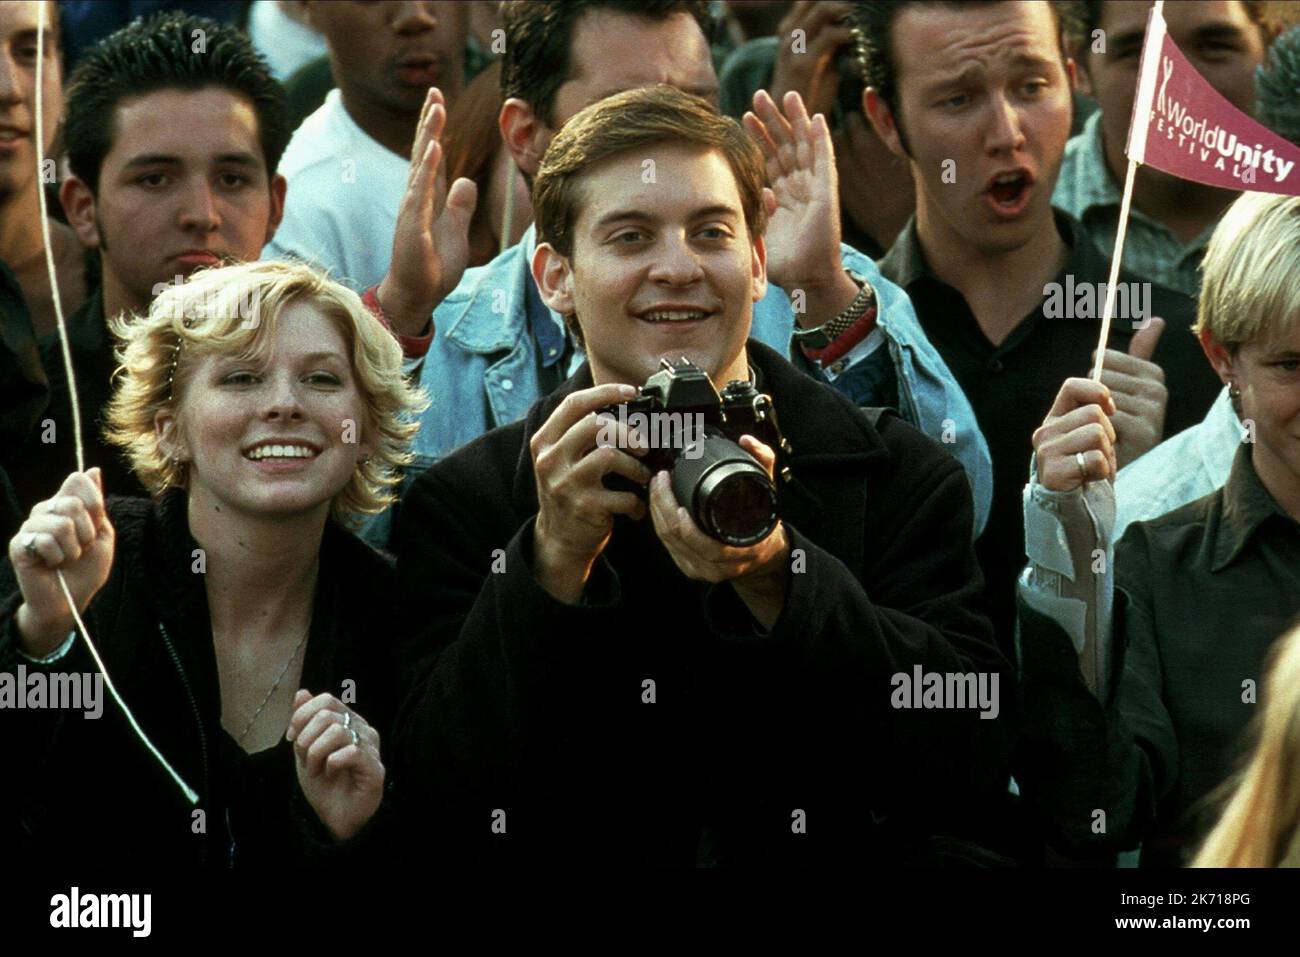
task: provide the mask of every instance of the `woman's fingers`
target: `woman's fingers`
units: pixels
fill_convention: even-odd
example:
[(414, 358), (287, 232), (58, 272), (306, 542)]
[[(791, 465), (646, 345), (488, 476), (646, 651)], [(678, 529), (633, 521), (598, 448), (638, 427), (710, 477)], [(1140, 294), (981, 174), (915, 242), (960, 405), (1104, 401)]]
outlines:
[(56, 498), (71, 496), (80, 500), (91, 516), (93, 521), (97, 526), (106, 516), (106, 512), (102, 487), (102, 474), (99, 467), (94, 467), (83, 473), (74, 472), (66, 478)]
[(94, 543), (105, 526), (106, 514), (102, 493), (99, 486), (99, 469), (92, 469), (85, 473), (74, 472), (65, 479), (56, 495), (35, 505), (14, 540), (17, 545), (10, 550), (15, 566), (35, 567), (33, 549), (47, 567), (56, 568), (80, 558), (84, 549)]
[(1072, 377), (1065, 380), (1047, 417), (1047, 422), (1064, 415), (1076, 408), (1092, 404), (1100, 405), (1104, 411), (1113, 414), (1116, 410), (1110, 391), (1106, 386), (1086, 378)]
[(1105, 453), (1114, 443), (1104, 426), (1099, 423), (1087, 423), (1076, 428), (1045, 443), (1040, 454), (1045, 455), (1072, 455), (1076, 453), (1095, 450)]
[(1042, 482), (1045, 487), (1057, 491), (1072, 491), (1084, 482), (1114, 477), (1116, 470), (1116, 459), (1113, 442), (1099, 423), (1090, 423), (1049, 441), (1038, 451)]
[(325, 693), (313, 695), (305, 689), (300, 689), (295, 696), (295, 709), (286, 732), (287, 739), (293, 742), (319, 711), (332, 709), (341, 713), (348, 709), (332, 695)]
[(304, 750), (301, 745), (304, 738), (295, 743), (295, 749), (306, 766), (307, 773), (313, 777), (319, 775), (324, 771), (326, 759), (335, 752), (344, 748), (353, 746), (352, 735), (339, 723), (332, 723)]
[(1075, 409), (1058, 417), (1050, 419), (1033, 434), (1032, 443), (1036, 449), (1044, 447), (1047, 443), (1060, 436), (1066, 435), (1081, 427), (1091, 424), (1101, 425), (1112, 443), (1117, 437), (1115, 426), (1110, 416), (1106, 415), (1099, 405), (1089, 404)]
[(341, 772), (352, 771), (374, 775), (382, 778), (385, 772), (384, 766), (377, 753), (365, 748), (349, 745), (329, 753), (325, 760), (324, 769), (327, 778), (332, 778)]
[(345, 716), (342, 712), (330, 710), (321, 710), (316, 713), (293, 739), (294, 746), (299, 755), (305, 757), (311, 746), (326, 732), (333, 726), (341, 727), (345, 722)]
[(1112, 419), (1119, 414), (1113, 393), (1106, 385), (1082, 378), (1070, 378), (1063, 383), (1055, 402), (1044, 423), (1033, 433), (1032, 440), (1038, 464), (1038, 480), (1045, 488), (1060, 492), (1074, 491), (1085, 482), (1115, 477), (1118, 469), (1116, 446), (1118, 425)]
[(296, 754), (304, 760), (315, 745), (334, 728), (339, 728), (349, 744), (353, 741), (351, 732), (355, 731), (357, 743), (378, 753), (380, 745), (380, 737), (377, 731), (359, 714), (349, 708), (332, 695), (324, 694), (313, 696), (306, 689), (300, 689), (295, 696), (295, 709), (285, 736), (294, 743)]
[(1084, 475), (1087, 481), (1113, 479), (1111, 460), (1104, 452), (1095, 449), (1080, 452), (1073, 463), (1082, 483)]
[(34, 511), (44, 515), (60, 516), (72, 520), (78, 542), (83, 546), (90, 544), (96, 538), (96, 524), (82, 499), (74, 495), (61, 495), (44, 503), (39, 504)]
[(76, 561), (82, 555), (82, 546), (78, 538), (76, 525), (72, 519), (58, 514), (46, 512), (42, 514), (34, 514), (23, 525), (18, 537), (25, 550), (28, 541), (32, 541), (37, 551), (51, 569), (57, 568), (68, 562)]
[(325, 725), (323, 730), (305, 747), (301, 746), (308, 739), (305, 733), (295, 744), (295, 750), (310, 776), (317, 776), (326, 770), (328, 760), (341, 752), (357, 752), (359, 756), (372, 758), (374, 766), (379, 764), (378, 734), (371, 728), (354, 723), (352, 727), (346, 728), (341, 722), (335, 721)]
[(29, 521), (12, 541), (10, 552), (11, 563), (16, 567), (34, 567), (40, 563), (52, 570), (63, 565), (68, 558), (55, 536), (47, 532), (31, 529)]

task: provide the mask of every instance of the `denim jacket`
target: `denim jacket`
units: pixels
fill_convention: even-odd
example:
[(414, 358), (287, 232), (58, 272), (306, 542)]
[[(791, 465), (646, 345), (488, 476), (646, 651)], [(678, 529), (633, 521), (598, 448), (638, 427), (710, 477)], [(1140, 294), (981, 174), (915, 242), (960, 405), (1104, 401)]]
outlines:
[[(518, 243), (485, 265), (470, 269), (433, 314), (435, 335), (419, 372), (419, 383), (431, 397), (412, 447), (415, 460), (403, 482), (403, 490), (432, 463), (491, 428), (520, 420), (540, 395), (535, 341), (526, 323), (526, 284), (536, 239), (531, 226)], [(976, 536), (986, 523), (992, 495), (992, 471), (989, 451), (970, 405), (947, 366), (924, 335), (906, 292), (882, 276), (872, 260), (848, 246), (840, 247), (844, 266), (867, 279), (877, 293), (879, 327), (884, 334), (898, 383), (899, 414), (922, 431), (945, 444), (964, 467), (973, 488)], [(771, 282), (765, 297), (754, 305), (751, 336), (788, 356), (792, 354), (791, 334), (796, 320), (790, 298)], [(369, 521), (363, 535), (378, 547), (386, 547), (390, 523), (387, 512)], [(835, 385), (860, 404), (870, 397), (853, 394), (853, 375), (841, 375)], [(816, 377), (825, 379), (795, 348), (795, 363)], [(566, 375), (576, 370), (585, 357), (576, 349)]]

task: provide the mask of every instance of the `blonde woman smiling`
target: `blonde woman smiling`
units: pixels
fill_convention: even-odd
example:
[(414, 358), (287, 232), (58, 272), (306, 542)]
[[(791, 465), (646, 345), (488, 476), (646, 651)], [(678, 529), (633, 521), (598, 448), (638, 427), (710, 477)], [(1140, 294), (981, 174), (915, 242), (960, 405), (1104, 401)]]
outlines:
[(388, 636), (372, 622), (390, 604), (393, 578), (388, 562), (345, 529), (348, 517), (386, 507), (412, 429), (403, 416), (420, 405), (402, 376), (400, 347), (353, 293), (301, 265), (261, 262), (205, 271), (158, 296), (147, 316), (116, 321), (121, 369), (109, 415), (109, 434), (154, 498), (103, 500), (98, 469), (69, 475), (56, 496), (35, 506), (0, 563), (0, 669), (86, 674), (95, 670), (56, 579), (61, 570), (114, 680), (146, 734), (200, 797), (192, 807), (110, 703), (95, 722), (77, 712), (22, 711), (16, 731), (12, 790), (21, 846), (82, 861), (234, 866), (303, 863), (318, 856), (374, 849), (380, 842), (385, 773), (380, 746), (394, 707)]

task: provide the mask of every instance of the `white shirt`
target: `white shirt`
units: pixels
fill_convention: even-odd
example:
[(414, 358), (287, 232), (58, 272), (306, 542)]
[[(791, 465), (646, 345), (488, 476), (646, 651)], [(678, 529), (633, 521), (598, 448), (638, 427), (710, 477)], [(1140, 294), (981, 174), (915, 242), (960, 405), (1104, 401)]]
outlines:
[(248, 32), (254, 46), (266, 59), (274, 77), (283, 82), (300, 67), (327, 54), (328, 50), (324, 38), (313, 30), (286, 15), (275, 0), (257, 0), (252, 5), (249, 17)]
[(1118, 542), (1131, 522), (1153, 519), (1209, 494), (1226, 484), (1235, 454), (1245, 435), (1224, 387), (1203, 421), (1164, 441), (1121, 470), (1116, 481), (1117, 517), (1113, 540)]
[(359, 292), (379, 282), (388, 269), (398, 209), (405, 191), (409, 167), (408, 159), (394, 154), (360, 129), (344, 109), (339, 89), (333, 89), (320, 108), (308, 117), (293, 135), (277, 169), (289, 181), (284, 218), (274, 238), (261, 253), (265, 259), (298, 259), (327, 270), (332, 278)]

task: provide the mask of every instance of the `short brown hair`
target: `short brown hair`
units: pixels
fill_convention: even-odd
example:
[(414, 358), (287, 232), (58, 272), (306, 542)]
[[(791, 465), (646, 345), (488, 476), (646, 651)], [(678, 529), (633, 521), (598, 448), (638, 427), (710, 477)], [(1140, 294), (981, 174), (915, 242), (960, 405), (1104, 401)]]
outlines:
[(762, 198), (767, 176), (761, 151), (735, 120), (720, 115), (704, 100), (663, 84), (626, 91), (605, 98), (577, 113), (555, 136), (542, 159), (532, 191), (538, 242), (547, 242), (565, 257), (573, 257), (573, 227), (579, 195), (576, 186), (584, 170), (614, 155), (660, 143), (687, 144), (720, 151), (735, 176), (750, 241), (764, 234), (767, 220)]
[[(898, 66), (893, 48), (893, 32), (898, 16), (909, 7), (937, 6), (952, 9), (989, 6), (1001, 0), (888, 0), (857, 0), (848, 16), (855, 44), (856, 57), (864, 86), (874, 88), (890, 109), (905, 149), (909, 148), (903, 131), (897, 80)], [(1072, 51), (1080, 44), (1080, 13), (1077, 6), (1078, 0), (1046, 0), (1056, 26), (1058, 47), (1063, 68)]]
[(573, 35), (581, 19), (595, 10), (660, 22), (679, 14), (689, 14), (699, 26), (706, 41), (711, 42), (715, 27), (706, 0), (511, 0), (501, 4), (500, 12), (505, 41), (501, 73), (502, 100), (521, 97), (548, 127), (556, 129), (555, 102), (559, 88), (572, 77), (573, 67), (571, 52)]

